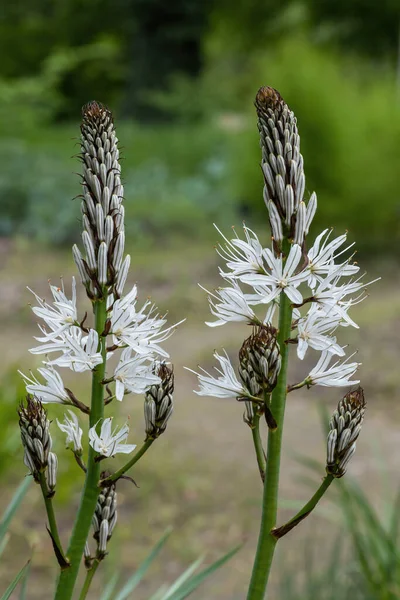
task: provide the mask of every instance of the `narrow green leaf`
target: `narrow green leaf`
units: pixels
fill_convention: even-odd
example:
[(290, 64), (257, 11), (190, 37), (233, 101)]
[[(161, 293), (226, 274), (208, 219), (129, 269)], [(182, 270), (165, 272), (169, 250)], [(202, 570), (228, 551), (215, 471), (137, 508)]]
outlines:
[(112, 600), (112, 596), (114, 592), (116, 586), (118, 582), (119, 577), (119, 573), (115, 573), (108, 583), (103, 592), (100, 598), (100, 600)]
[(29, 577), (31, 567), (31, 563), (29, 561), (28, 566), (25, 575), (23, 578), (21, 586), (20, 596), (20, 600), (26, 600), (27, 594), (27, 585)]
[(16, 511), (19, 507), (31, 483), (32, 479), (27, 477), (23, 481), (19, 486), (15, 492), (11, 500), (4, 513), (0, 523), (0, 542), (2, 541), (7, 531), (11, 521)]
[(168, 529), (164, 534), (159, 541), (154, 547), (148, 556), (140, 566), (136, 572), (130, 577), (124, 586), (114, 600), (126, 600), (131, 592), (135, 589), (140, 582), (155, 558), (161, 550), (168, 538), (171, 533), (171, 529)]
[(188, 581), (172, 596), (167, 598), (170, 600), (183, 600), (186, 598), (195, 590), (211, 575), (218, 569), (222, 566), (235, 555), (242, 546), (240, 545), (230, 551), (211, 565), (193, 577)]
[(164, 584), (156, 591), (154, 595), (153, 594), (149, 600), (163, 600), (163, 598), (165, 594), (168, 590), (168, 586)]
[(165, 594), (162, 598), (162, 600), (169, 600), (174, 597), (174, 594), (179, 591), (201, 564), (205, 557), (201, 556), (188, 567), (168, 589)]
[(10, 597), (13, 592), (20, 581), (25, 575), (28, 572), (30, 561), (28, 561), (10, 584), (2, 596), (0, 600), (9, 600)]
[(4, 550), (6, 547), (10, 538), (10, 537), (9, 533), (6, 533), (3, 538), (0, 542), (0, 556), (3, 554)]

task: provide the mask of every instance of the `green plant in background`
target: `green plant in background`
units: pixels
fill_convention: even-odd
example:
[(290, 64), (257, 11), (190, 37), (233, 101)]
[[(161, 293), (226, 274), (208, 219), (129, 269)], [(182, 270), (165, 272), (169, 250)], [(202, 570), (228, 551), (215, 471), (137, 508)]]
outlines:
[[(362, 387), (346, 394), (339, 404), (330, 421), (327, 442), (326, 474), (320, 486), (307, 504), (287, 523), (278, 526), (277, 519), (281, 452), (286, 398), (289, 393), (316, 385), (331, 387), (345, 387), (360, 382), (352, 379), (359, 365), (351, 360), (354, 354), (345, 358), (345, 348), (338, 344), (334, 333), (340, 327), (357, 326), (348, 313), (351, 307), (365, 298), (364, 290), (367, 285), (358, 274), (359, 268), (350, 258), (338, 259), (350, 248), (343, 248), (347, 235), (331, 238), (332, 230), (324, 230), (309, 249), (307, 236), (317, 208), (317, 198), (315, 192), (305, 204), (305, 176), (295, 115), (275, 89), (266, 87), (259, 90), (255, 101), (262, 154), (262, 168), (264, 179), (264, 201), (268, 212), (271, 231), (271, 247), (263, 247), (256, 234), (244, 225), (244, 240), (237, 233), (231, 241), (221, 233), (223, 240), (216, 249), (227, 265), (219, 271), (225, 285), (209, 295), (210, 310), (217, 320), (207, 324), (213, 328), (231, 321), (243, 322), (253, 327), (253, 333), (244, 341), (239, 353), (238, 377), (228, 355), (213, 354), (219, 363), (216, 377), (203, 370), (197, 373), (200, 387), (198, 394), (220, 398), (234, 397), (245, 405), (244, 421), (251, 429), (257, 462), (264, 488), (259, 539), (248, 595), (248, 600), (261, 600), (265, 596), (276, 543), (310, 514), (334, 480), (343, 476), (354, 452), (364, 416), (365, 404)], [(301, 361), (310, 350), (320, 354), (316, 364), (300, 382), (291, 384), (288, 380), (289, 352), (294, 346)], [(264, 443), (260, 429), (262, 416), (268, 425), (268, 443)], [(262, 314), (255, 311), (255, 307), (265, 307)], [(277, 329), (273, 324), (277, 312)]]
[[(95, 573), (108, 552), (108, 545), (117, 521), (117, 484), (122, 479), (133, 480), (127, 474), (165, 430), (173, 409), (174, 373), (167, 360), (169, 354), (160, 346), (174, 331), (177, 325), (167, 327), (165, 318), (148, 299), (139, 309), (137, 285), (124, 295), (130, 264), (130, 255), (124, 255), (125, 241), (123, 190), (121, 182), (118, 144), (111, 112), (100, 104), (93, 102), (84, 107), (81, 129), (82, 192), (83, 256), (77, 245), (73, 245), (73, 256), (93, 311), (93, 328), (88, 319), (88, 313), (78, 314), (75, 278), (72, 282), (72, 298), (67, 298), (62, 281), (61, 287), (50, 285), (53, 302), (49, 303), (35, 294), (37, 305), (31, 309), (41, 321), (39, 343), (31, 352), (36, 355), (46, 355), (37, 375), (21, 373), (28, 393), (26, 403), (20, 403), (19, 422), (24, 452), (24, 462), (36, 483), (40, 486), (47, 513), (49, 533), (60, 569), (55, 599), (68, 600), (72, 598), (83, 557), (87, 574), (79, 599), (86, 598)], [(57, 425), (66, 436), (66, 446), (71, 449), (76, 461), (76, 469), (82, 474), (82, 489), (80, 502), (68, 547), (64, 547), (59, 533), (54, 503), (57, 486), (58, 457), (52, 447), (53, 429), (44, 404), (60, 404), (69, 408), (61, 423), (57, 418)], [(112, 416), (106, 416), (110, 408), (130, 393), (144, 395), (145, 438), (142, 445), (127, 462), (114, 472), (103, 466), (105, 460), (119, 454), (131, 454), (137, 446), (127, 443), (129, 425), (114, 426)], [(76, 373), (90, 372), (92, 376), (92, 390), (89, 404), (64, 385), (60, 372), (64, 367)], [(204, 577), (228, 559), (228, 554), (204, 572), (192, 577), (197, 564), (161, 598), (183, 598), (201, 582)], [(118, 597), (125, 598), (140, 580), (143, 570), (136, 573)], [(89, 419), (89, 431), (87, 439), (80, 425), (80, 417)], [(92, 526), (95, 549), (89, 535)]]

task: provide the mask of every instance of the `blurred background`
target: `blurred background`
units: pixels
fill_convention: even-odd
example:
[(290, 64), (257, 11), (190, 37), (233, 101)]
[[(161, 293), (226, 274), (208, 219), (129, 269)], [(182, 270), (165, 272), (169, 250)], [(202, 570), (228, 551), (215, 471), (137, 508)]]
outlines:
[[(368, 278), (383, 277), (370, 290), (371, 297), (352, 312), (361, 329), (348, 332), (340, 340), (359, 350), (368, 407), (366, 422), (347, 478), (358, 482), (363, 493), (366, 521), (359, 527), (340, 486), (323, 500), (321, 510), (281, 542), (273, 575), (274, 596), (285, 600), (347, 598), (399, 598), (398, 582), (380, 585), (393, 567), (391, 552), (375, 548), (378, 567), (362, 561), (357, 535), (382, 538), (361, 528), (373, 522), (372, 515), (395, 536), (388, 520), (395, 511), (394, 497), (399, 485), (400, 399), (398, 369), (400, 322), (399, 269), (400, 213), (400, 13), (398, 0), (281, 0), (214, 0), (59, 0), (0, 0), (0, 314), (2, 327), (0, 471), (3, 507), (24, 475), (15, 408), (23, 393), (16, 371), (39, 366), (29, 351), (37, 331), (28, 303), (33, 300), (25, 286), (48, 298), (47, 280), (65, 279), (68, 294), (74, 269), (70, 247), (80, 236), (79, 175), (79, 126), (81, 105), (95, 99), (108, 105), (114, 112), (122, 151), (128, 245), (132, 255), (131, 283), (138, 282), (141, 299), (151, 296), (172, 321), (188, 318), (168, 344), (176, 374), (176, 409), (167, 431), (133, 473), (139, 489), (125, 482), (120, 485), (120, 523), (97, 583), (98, 589), (113, 571), (121, 571), (121, 580), (134, 570), (168, 525), (175, 527), (167, 547), (136, 598), (145, 600), (164, 581), (168, 582), (201, 553), (210, 561), (242, 541), (245, 547), (192, 598), (222, 600), (244, 598), (258, 534), (261, 490), (249, 430), (242, 422), (242, 407), (233, 401), (200, 398), (191, 393), (196, 381), (182, 365), (211, 367), (213, 348), (225, 347), (234, 357), (247, 333), (242, 327), (206, 328), (207, 300), (197, 281), (210, 289), (218, 285), (215, 223), (226, 232), (245, 221), (267, 245), (269, 236), (267, 214), (263, 204), (259, 144), (252, 99), (261, 84), (276, 87), (297, 115), (305, 164), (307, 195), (316, 190), (320, 202), (313, 232), (332, 226), (338, 234), (348, 229), (350, 242), (357, 240), (358, 260), (368, 271)], [(282, 521), (312, 495), (323, 473), (325, 453), (319, 408), (333, 410), (342, 392), (314, 390), (293, 394), (288, 405), (282, 484)], [(40, 497), (33, 484), (13, 525), (0, 568), (0, 591), (7, 586), (11, 576), (34, 551), (28, 598), (51, 599), (55, 568)], [(56, 498), (62, 537), (66, 541), (78, 499), (77, 469), (58, 435), (56, 447), (62, 472)], [(143, 432), (141, 399), (128, 397), (120, 408), (121, 415), (130, 415), (132, 441), (140, 443)], [(80, 399), (89, 393), (89, 381), (82, 377), (69, 382)], [(293, 366), (293, 379), (311, 366), (312, 362)], [(53, 419), (63, 411), (50, 409)], [(320, 468), (310, 469), (311, 458)]]

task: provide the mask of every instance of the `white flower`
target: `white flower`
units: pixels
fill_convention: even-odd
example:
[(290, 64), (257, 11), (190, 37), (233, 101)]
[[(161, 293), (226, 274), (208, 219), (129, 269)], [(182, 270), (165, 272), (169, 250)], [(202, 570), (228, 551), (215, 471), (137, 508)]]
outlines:
[(122, 351), (120, 359), (114, 373), (114, 378), (116, 383), (115, 394), (117, 400), (121, 401), (125, 393), (131, 392), (139, 394), (143, 393), (152, 385), (160, 383), (160, 378), (154, 374), (152, 367), (148, 362), (150, 357), (147, 355), (132, 355), (132, 349), (128, 347)]
[(127, 295), (120, 299), (115, 301), (112, 307), (111, 322), (111, 331), (114, 335), (114, 343), (117, 343), (119, 338), (124, 335), (127, 330), (135, 323), (139, 323), (146, 319), (145, 309), (151, 304), (150, 301), (146, 301), (142, 308), (138, 312), (136, 311), (137, 293), (137, 287), (135, 284), (131, 290)]
[(222, 357), (215, 351), (214, 356), (220, 364), (221, 369), (214, 367), (219, 376), (216, 378), (200, 367), (199, 367), (203, 373), (198, 373), (186, 367), (185, 368), (197, 375), (199, 382), (200, 389), (194, 392), (201, 396), (212, 396), (221, 398), (250, 396), (250, 394), (238, 380), (233, 367), (226, 353)]
[(309, 312), (306, 317), (299, 320), (297, 324), (298, 332), (298, 337), (297, 354), (299, 359), (303, 360), (309, 346), (314, 349), (320, 351), (326, 350), (332, 354), (343, 356), (345, 353), (342, 347), (336, 343), (336, 338), (325, 334), (332, 333), (339, 323), (337, 316), (330, 316), (326, 314), (313, 304)]
[[(358, 325), (348, 316), (348, 310), (354, 305), (364, 300), (366, 296), (362, 289), (378, 280), (375, 280), (364, 284), (361, 281), (362, 276), (355, 281), (351, 280), (342, 285), (338, 285), (342, 272), (343, 266), (334, 266), (331, 270), (320, 283), (317, 288), (313, 291), (313, 298), (324, 311), (331, 316), (336, 316), (340, 325), (343, 326), (349, 325), (358, 328)], [(354, 298), (344, 299), (349, 295), (355, 293), (359, 295)]]
[(77, 417), (73, 411), (69, 410), (70, 418), (65, 413), (64, 418), (64, 422), (60, 423), (57, 418), (57, 424), (61, 431), (67, 434), (66, 442), (66, 446), (70, 446), (68, 445), (73, 442), (74, 452), (82, 452), (82, 446), (81, 442), (82, 438), (82, 430), (79, 425), (79, 422)]
[(111, 319), (111, 331), (115, 345), (127, 345), (134, 349), (137, 353), (145, 355), (152, 353), (158, 354), (165, 357), (169, 356), (167, 352), (161, 348), (159, 344), (167, 339), (172, 335), (176, 328), (182, 321), (174, 325), (163, 330), (163, 328), (167, 321), (164, 317), (159, 317), (155, 306), (151, 305), (149, 312), (145, 315), (144, 311), (151, 304), (148, 300), (139, 312), (136, 312), (135, 306), (137, 297), (137, 290), (135, 285), (128, 295), (114, 303)]
[(88, 336), (83, 336), (82, 331), (79, 327), (73, 327), (70, 331), (41, 346), (31, 349), (30, 352), (34, 354), (52, 353), (58, 351), (62, 352), (61, 356), (53, 360), (45, 362), (48, 365), (57, 365), (61, 367), (67, 367), (76, 372), (82, 372), (88, 370), (93, 370), (97, 365), (102, 363), (103, 359), (101, 353), (97, 351), (99, 344), (99, 338), (96, 330), (90, 329)]
[[(326, 229), (318, 236), (308, 253), (308, 262), (307, 269), (309, 272), (308, 284), (312, 289), (316, 287), (317, 282), (321, 281), (323, 276), (330, 272), (332, 265), (334, 265), (334, 260), (353, 246), (352, 244), (340, 252), (339, 254), (335, 255), (336, 250), (348, 239), (346, 234), (339, 236), (328, 243), (332, 230)], [(341, 276), (349, 276), (359, 272), (359, 267), (347, 261), (340, 265), (339, 264)]]
[(323, 351), (317, 364), (310, 372), (306, 379), (307, 385), (316, 385), (338, 387), (347, 386), (359, 383), (359, 380), (351, 380), (351, 378), (355, 373), (358, 367), (362, 363), (347, 363), (354, 354), (349, 357), (344, 361), (337, 360), (332, 366), (329, 366), (333, 355), (328, 351)]
[[(200, 287), (209, 294), (208, 301), (209, 299), (210, 310), (213, 315), (217, 317), (217, 321), (211, 322), (206, 322), (207, 326), (214, 327), (222, 325), (230, 321), (239, 322), (256, 323), (258, 320), (254, 312), (249, 305), (248, 300), (248, 295), (244, 294), (237, 283), (233, 280), (232, 287), (221, 288), (217, 289), (215, 293), (210, 292), (201, 286)], [(218, 301), (214, 302), (213, 298)]]
[(225, 245), (218, 244), (217, 252), (226, 262), (228, 268), (230, 269), (231, 273), (225, 275), (229, 277), (234, 276), (238, 276), (251, 273), (263, 273), (265, 270), (263, 259), (263, 249), (255, 233), (244, 225), (244, 230), (246, 241), (240, 239), (235, 232), (236, 238), (229, 241), (215, 225), (214, 225), (217, 230), (225, 241)]
[(31, 372), (31, 378), (19, 371), (24, 380), (27, 392), (34, 395), (39, 398), (42, 403), (49, 403), (72, 404), (66, 391), (61, 377), (57, 371), (54, 368), (50, 367), (48, 368), (39, 368), (38, 371), (46, 381), (46, 383), (41, 383)]
[(101, 455), (107, 457), (111, 457), (118, 453), (128, 454), (136, 448), (136, 445), (134, 445), (123, 443), (127, 438), (129, 431), (128, 425), (126, 423), (117, 433), (117, 429), (111, 430), (112, 418), (107, 418), (103, 420), (101, 428), (100, 435), (95, 431), (98, 424), (89, 429), (89, 443), (94, 450)]
[(40, 298), (35, 292), (28, 288), (34, 295), (39, 305), (31, 308), (34, 314), (43, 319), (53, 332), (47, 333), (41, 328), (48, 338), (60, 335), (64, 331), (74, 325), (77, 321), (76, 294), (76, 282), (74, 276), (72, 279), (72, 298), (70, 301), (66, 296), (63, 287), (61, 288), (51, 285), (50, 288), (54, 300), (53, 305), (48, 304), (45, 300)]
[(265, 259), (270, 269), (270, 273), (265, 275), (257, 274), (240, 276), (240, 280), (254, 287), (260, 293), (264, 295), (263, 303), (268, 303), (275, 299), (282, 291), (286, 294), (290, 301), (296, 304), (302, 303), (303, 299), (301, 294), (297, 288), (301, 283), (307, 279), (308, 274), (302, 271), (294, 276), (294, 273), (302, 257), (302, 251), (300, 245), (294, 244), (291, 249), (284, 265), (282, 255), (276, 258), (270, 249), (264, 249), (264, 255)]

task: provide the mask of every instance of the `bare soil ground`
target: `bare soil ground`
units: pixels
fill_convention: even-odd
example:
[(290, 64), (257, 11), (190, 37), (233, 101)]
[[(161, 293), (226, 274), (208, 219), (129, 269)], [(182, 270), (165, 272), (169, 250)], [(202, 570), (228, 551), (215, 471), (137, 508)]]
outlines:
[[(173, 580), (195, 557), (205, 553), (205, 564), (240, 543), (244, 544), (236, 556), (192, 598), (200, 600), (242, 600), (245, 596), (257, 539), (260, 513), (261, 485), (254, 458), (250, 432), (242, 420), (242, 407), (234, 401), (198, 397), (192, 392), (196, 379), (182, 367), (212, 366), (212, 351), (223, 347), (234, 356), (248, 333), (245, 326), (228, 326), (212, 330), (203, 325), (208, 313), (205, 295), (197, 286), (197, 280), (210, 287), (216, 286), (216, 260), (210, 243), (190, 248), (140, 253), (133, 249), (131, 282), (138, 281), (142, 299), (151, 294), (162, 310), (169, 308), (170, 322), (187, 316), (187, 321), (168, 343), (176, 375), (175, 411), (167, 431), (140, 463), (133, 474), (139, 489), (124, 481), (119, 487), (119, 516), (117, 533), (110, 544), (111, 553), (105, 562), (90, 597), (98, 598), (100, 589), (115, 570), (121, 571), (121, 580), (134, 570), (166, 528), (171, 524), (174, 529), (167, 546), (135, 596), (135, 600), (144, 600), (164, 582)], [(363, 364), (360, 373), (368, 404), (367, 418), (347, 476), (356, 478), (374, 501), (380, 504), (390, 499), (398, 483), (398, 446), (400, 442), (399, 369), (400, 300), (397, 270), (386, 268), (387, 276), (371, 290), (371, 297), (352, 312), (361, 330), (343, 330), (346, 341), (359, 350), (359, 357)], [(68, 254), (33, 250), (30, 246), (16, 244), (2, 255), (0, 314), (3, 343), (1, 373), (6, 379), (11, 369), (36, 367), (38, 363), (27, 351), (37, 330), (27, 305), (31, 299), (25, 285), (46, 296), (48, 276), (54, 282), (63, 273), (68, 290), (73, 267)], [(342, 391), (314, 389), (292, 393), (288, 398), (281, 483), (282, 520), (290, 516), (314, 491), (308, 482), (310, 478), (318, 485), (318, 476), (299, 462), (299, 457), (306, 456), (320, 461), (322, 478), (325, 454), (319, 407), (323, 404), (333, 411)], [(55, 572), (54, 560), (45, 527), (45, 516), (38, 490), (33, 486), (13, 523), (10, 540), (0, 566), (0, 591), (4, 588), (26, 559), (33, 555), (28, 600), (51, 600)], [(319, 537), (322, 549), (330, 547), (330, 533), (341, 528), (341, 516), (326, 496), (317, 512), (281, 542), (273, 575), (276, 584), (285, 574), (289, 560), (301, 565), (305, 544)], [(65, 462), (66, 453), (61, 438), (56, 446), (63, 473), (57, 508), (62, 538), (66, 541), (77, 506), (80, 474), (72, 461)], [(140, 443), (142, 436), (142, 409), (140, 398), (127, 397), (119, 408), (123, 415), (130, 416), (132, 441)], [(2, 503), (4, 507), (24, 473), (21, 450), (17, 447), (15, 459), (2, 483)], [(295, 381), (313, 362), (299, 363), (293, 354), (291, 376)], [(88, 393), (88, 385), (71, 378), (70, 382), (82, 396)]]

